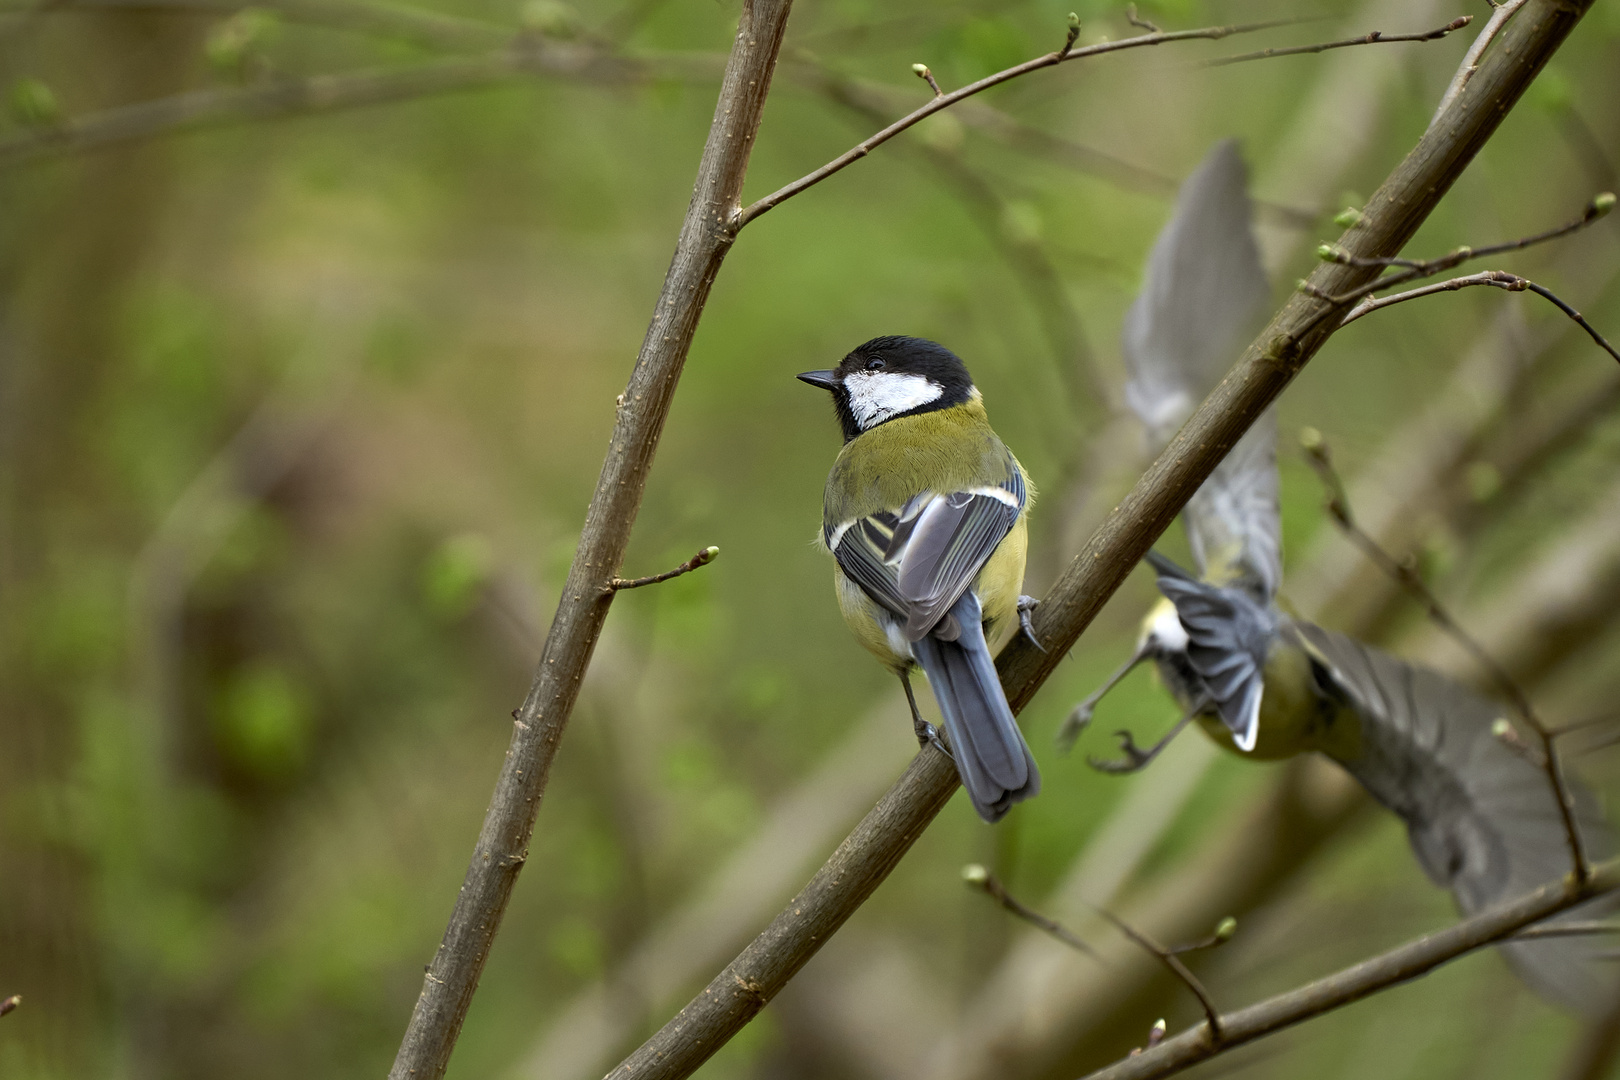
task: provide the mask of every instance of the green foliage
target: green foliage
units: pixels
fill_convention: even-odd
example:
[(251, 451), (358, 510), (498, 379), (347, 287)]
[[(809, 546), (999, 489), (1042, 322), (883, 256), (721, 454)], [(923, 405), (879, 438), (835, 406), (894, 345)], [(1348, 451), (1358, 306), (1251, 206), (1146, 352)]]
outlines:
[(215, 711), (214, 728), (220, 749), (232, 763), (264, 779), (283, 779), (305, 765), (312, 749), (313, 719), (307, 695), (286, 671), (270, 665), (257, 663), (230, 674), (222, 686)]
[(56, 123), (61, 119), (61, 108), (55, 92), (41, 79), (25, 77), (15, 81), (9, 91), (8, 102), (12, 116), (18, 123), (28, 127), (47, 127)]

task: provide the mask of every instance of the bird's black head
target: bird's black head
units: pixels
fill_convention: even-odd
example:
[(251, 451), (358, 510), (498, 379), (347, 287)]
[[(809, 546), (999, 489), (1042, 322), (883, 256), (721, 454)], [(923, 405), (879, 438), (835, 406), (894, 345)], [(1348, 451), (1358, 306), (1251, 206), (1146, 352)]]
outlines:
[(888, 420), (937, 410), (966, 402), (977, 393), (965, 365), (955, 354), (937, 343), (913, 337), (890, 336), (871, 339), (848, 354), (836, 369), (806, 372), (796, 376), (803, 381), (831, 391), (846, 442)]

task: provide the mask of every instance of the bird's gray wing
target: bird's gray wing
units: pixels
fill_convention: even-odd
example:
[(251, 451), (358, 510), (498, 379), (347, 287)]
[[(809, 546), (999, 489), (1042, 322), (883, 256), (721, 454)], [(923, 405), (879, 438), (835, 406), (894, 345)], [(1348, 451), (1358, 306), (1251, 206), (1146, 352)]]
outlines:
[(941, 494), (929, 492), (912, 499), (896, 514), (875, 514), (852, 522), (830, 546), (841, 568), (878, 603), (905, 621), (905, 637), (915, 642), (938, 627), (1016, 521), (1028, 499), (1021, 473), (1013, 467), (1002, 485)]
[(1186, 656), (1204, 684), (1205, 691), (1241, 750), (1252, 750), (1257, 736), (1266, 656), (1277, 629), (1277, 615), (1246, 592), (1200, 581), (1152, 550), (1146, 556), (1158, 574), (1157, 583), (1162, 594), (1174, 604), (1180, 622), (1188, 637)]
[(882, 512), (841, 524), (836, 531), (828, 531), (823, 536), (842, 571), (878, 604), (901, 619), (907, 618), (907, 604), (899, 589), (898, 578), (898, 561), (890, 562), (889, 553), (901, 517), (898, 513)]
[(1246, 189), (1248, 172), (1234, 139), (1218, 143), (1182, 187), (1170, 220), (1160, 233), (1149, 257), (1142, 290), (1126, 314), (1121, 345), (1128, 373), (1126, 402), (1143, 421), (1155, 446), (1165, 443), (1236, 359), (1235, 351), (1264, 314), (1269, 290), (1251, 230), (1252, 210)]
[[(1252, 207), (1246, 191), (1247, 171), (1234, 140), (1218, 143), (1195, 172), (1184, 182), (1171, 218), (1152, 248), (1141, 291), (1126, 315), (1121, 349), (1127, 366), (1126, 401), (1146, 427), (1152, 447), (1161, 447), (1223, 376), (1266, 313), (1269, 290), (1251, 229)], [(1281, 575), (1274, 414), (1269, 409), (1234, 447), (1185, 508), (1183, 519), (1200, 574), (1223, 584), (1245, 584), (1267, 601), (1276, 593)]]
[[(1564, 826), (1546, 772), (1492, 732), (1503, 707), (1435, 672), (1413, 666), (1343, 636), (1306, 623), (1294, 623), (1318, 667), (1318, 680), (1349, 703), (1361, 722), (1357, 747), (1331, 753), (1374, 797), (1404, 820), (1417, 858), (1432, 880), (1450, 889), (1465, 915), (1529, 892), (1568, 873), (1572, 865)], [(1612, 999), (1618, 965), (1599, 956), (1614, 943), (1599, 936), (1570, 936), (1509, 943), (1501, 949), (1522, 979), (1548, 999), (1587, 1012)], [(1615, 841), (1590, 791), (1574, 784), (1577, 818), (1588, 855), (1599, 860), (1615, 852)], [(1589, 905), (1563, 918), (1592, 919), (1596, 914)]]

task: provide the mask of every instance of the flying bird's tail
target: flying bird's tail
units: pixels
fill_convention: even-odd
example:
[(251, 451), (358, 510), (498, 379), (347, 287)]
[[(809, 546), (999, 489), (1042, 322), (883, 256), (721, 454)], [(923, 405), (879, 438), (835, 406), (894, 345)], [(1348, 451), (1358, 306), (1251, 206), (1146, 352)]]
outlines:
[[(1036, 796), (1041, 788), (1038, 770), (1006, 700), (984, 633), (980, 603), (970, 588), (956, 601), (940, 629), (913, 643), (912, 648), (927, 677), (944, 718), (946, 730), (959, 775), (976, 811), (987, 823), (999, 820), (1014, 803)], [(941, 638), (940, 630), (957, 632), (953, 641)]]

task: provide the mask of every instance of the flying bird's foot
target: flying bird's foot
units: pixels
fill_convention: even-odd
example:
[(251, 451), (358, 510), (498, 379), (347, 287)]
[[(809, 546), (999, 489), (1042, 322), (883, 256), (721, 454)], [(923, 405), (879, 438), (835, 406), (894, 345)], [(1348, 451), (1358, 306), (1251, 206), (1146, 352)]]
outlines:
[(1039, 599), (1027, 595), (1020, 595), (1017, 604), (1017, 611), (1021, 631), (1037, 649), (1043, 653), (1047, 652), (1046, 648), (1042, 645), (1035, 633), (1031, 616), (1031, 612), (1041, 603)]
[(1095, 758), (1088, 758), (1089, 765), (1098, 771), (1114, 775), (1124, 775), (1134, 773), (1143, 769), (1159, 754), (1170, 741), (1168, 737), (1160, 741), (1145, 751), (1138, 747), (1129, 731), (1121, 730), (1114, 733), (1120, 741), (1120, 749), (1125, 756), (1123, 760), (1107, 760)]
[(1165, 749), (1176, 736), (1183, 730), (1198, 711), (1196, 707), (1184, 715), (1162, 738), (1145, 751), (1137, 746), (1130, 732), (1126, 730), (1119, 730), (1114, 733), (1120, 742), (1124, 760), (1104, 760), (1088, 757), (1088, 762), (1095, 770), (1116, 775), (1134, 773), (1144, 768)]

